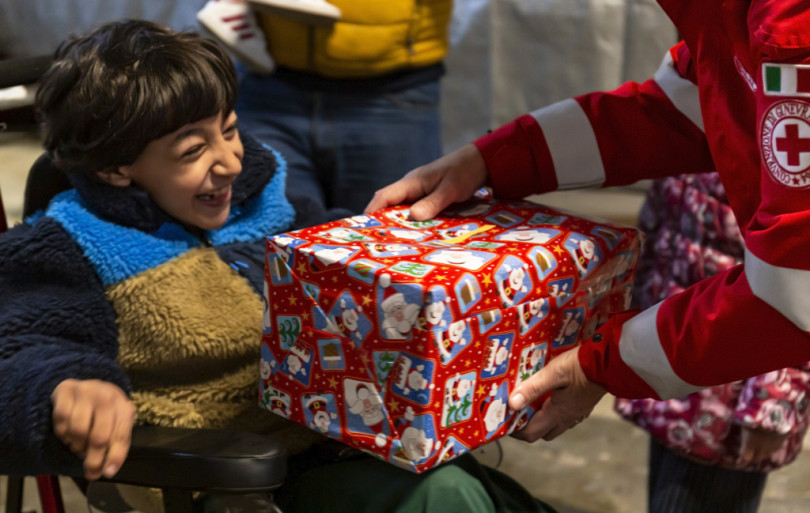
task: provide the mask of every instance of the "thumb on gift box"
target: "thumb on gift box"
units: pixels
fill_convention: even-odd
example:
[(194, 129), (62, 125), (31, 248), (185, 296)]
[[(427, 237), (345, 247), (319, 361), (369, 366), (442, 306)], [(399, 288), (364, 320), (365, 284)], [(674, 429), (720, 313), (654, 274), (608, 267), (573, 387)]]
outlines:
[(578, 358), (578, 347), (558, 355), (548, 365), (517, 386), (509, 398), (509, 406), (516, 410), (520, 409), (533, 402), (545, 394), (550, 394), (549, 398), (532, 417), (523, 429), (512, 436), (532, 443), (539, 439), (552, 440), (580, 422), (589, 415), (593, 408), (606, 392), (604, 388), (588, 380), (583, 371)]

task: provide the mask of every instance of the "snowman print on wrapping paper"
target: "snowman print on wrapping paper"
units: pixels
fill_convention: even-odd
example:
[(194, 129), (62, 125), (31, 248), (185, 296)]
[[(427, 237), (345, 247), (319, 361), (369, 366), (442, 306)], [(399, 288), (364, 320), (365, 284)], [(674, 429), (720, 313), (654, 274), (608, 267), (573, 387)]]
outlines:
[(417, 284), (392, 284), (390, 273), (382, 273), (378, 281), (378, 296), (379, 314), (381, 335), (384, 339), (395, 340), (404, 340), (410, 338), (412, 329), (417, 322), (421, 308), (422, 288)]
[(308, 248), (302, 248), (301, 252), (308, 255), (310, 267), (313, 271), (318, 272), (323, 270), (328, 267), (336, 264), (343, 265), (356, 253), (360, 250), (358, 247), (350, 246), (335, 246), (319, 244), (315, 244)]
[(416, 403), (426, 406), (430, 404), (432, 391), (436, 386), (432, 383), (435, 366), (434, 362), (402, 352), (389, 373), (389, 380), (393, 393)]
[(292, 378), (304, 385), (308, 386), (310, 381), (311, 373), (311, 369), (313, 362), (313, 352), (311, 348), (298, 339), (290, 348), (281, 366), (281, 371), (287, 374)]
[(560, 234), (559, 230), (536, 228), (528, 226), (519, 226), (496, 236), (495, 240), (501, 241), (518, 242), (536, 244), (545, 244), (555, 237)]
[(492, 383), (488, 396), (480, 405), (480, 417), (486, 432), (485, 440), (492, 438), (505, 422), (507, 409), (507, 386), (504, 381), (499, 385)]
[(351, 229), (343, 227), (339, 227), (337, 228), (333, 228), (324, 232), (317, 233), (317, 236), (331, 240), (340, 243), (352, 243), (369, 241), (373, 241), (374, 239)]
[(481, 378), (484, 379), (491, 378), (505, 374), (507, 370), (512, 346), (514, 339), (514, 333), (507, 333), (495, 334), (488, 337), (484, 353), (483, 367), (480, 372)]
[(564, 347), (573, 344), (576, 340), (583, 323), (585, 310), (584, 307), (564, 310), (561, 324), (557, 335), (552, 342), (552, 348)]
[(346, 427), (348, 431), (360, 434), (374, 435), (375, 443), (378, 447), (384, 447), (387, 443), (389, 432), (388, 424), (383, 406), (382, 400), (373, 383), (359, 381), (351, 379), (345, 379), (343, 383), (344, 387), (344, 395), (346, 406)]
[(472, 335), (469, 325), (469, 321), (465, 319), (461, 319), (450, 324), (446, 331), (434, 331), (435, 340), (435, 344), (441, 356), (441, 360), (443, 364), (447, 364), (459, 354), (467, 345), (471, 341)]
[(521, 383), (530, 377), (544, 367), (547, 353), (547, 342), (524, 348), (521, 353), (518, 371), (518, 375), (517, 384)]
[(370, 320), (363, 314), (361, 306), (357, 305), (349, 292), (344, 291), (341, 295), (327, 318), (328, 325), (323, 328), (316, 326), (317, 329), (321, 329), (339, 336), (344, 336), (353, 340), (356, 346), (360, 346), (372, 327)]
[(446, 380), (444, 398), (444, 403), (441, 423), (442, 427), (448, 427), (471, 418), (473, 411), (473, 406), (476, 375), (474, 371), (461, 375), (456, 375)]
[(340, 423), (339, 424), (335, 400), (333, 394), (328, 394), (312, 395), (306, 394), (301, 398), (306, 424), (310, 428), (332, 438), (340, 439), (341, 435)]
[(573, 262), (579, 274), (580, 278), (584, 278), (586, 276), (603, 261), (602, 251), (594, 242), (592, 238), (578, 233), (571, 233), (565, 241), (564, 246), (572, 256)]
[(411, 407), (407, 406), (403, 417), (397, 419), (395, 426), (400, 438), (393, 444), (389, 460), (396, 463), (419, 465), (425, 462), (437, 451), (441, 448), (441, 444), (437, 439), (433, 417), (429, 414), (417, 416)]
[(290, 415), (290, 395), (272, 386), (268, 385), (264, 391), (261, 399), (261, 403), (264, 408), (275, 414), (288, 419)]
[(451, 265), (473, 271), (480, 269), (495, 257), (496, 255), (487, 252), (460, 248), (450, 248), (439, 250), (428, 254), (423, 258), (432, 263)]
[(356, 229), (360, 229), (377, 227), (382, 225), (382, 223), (374, 218), (366, 215), (357, 215), (342, 220), (350, 227)]
[(521, 335), (524, 335), (532, 330), (539, 324), (541, 320), (545, 318), (549, 312), (549, 304), (546, 298), (539, 299), (519, 304), (517, 308), (518, 309), (519, 331)]
[(513, 256), (508, 255), (495, 273), (496, 286), (504, 309), (519, 303), (528, 293), (533, 287), (533, 283), (528, 268), (528, 264)]

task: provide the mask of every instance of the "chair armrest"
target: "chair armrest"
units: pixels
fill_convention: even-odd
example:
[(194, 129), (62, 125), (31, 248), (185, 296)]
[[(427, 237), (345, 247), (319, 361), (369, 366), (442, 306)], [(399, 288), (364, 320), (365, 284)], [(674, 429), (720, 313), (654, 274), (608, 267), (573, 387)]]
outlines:
[(281, 486), (286, 476), (286, 450), (282, 444), (266, 436), (247, 432), (143, 426), (136, 426), (133, 430), (130, 452), (123, 466), (111, 481), (142, 486), (196, 490), (226, 493), (246, 493), (268, 491)]

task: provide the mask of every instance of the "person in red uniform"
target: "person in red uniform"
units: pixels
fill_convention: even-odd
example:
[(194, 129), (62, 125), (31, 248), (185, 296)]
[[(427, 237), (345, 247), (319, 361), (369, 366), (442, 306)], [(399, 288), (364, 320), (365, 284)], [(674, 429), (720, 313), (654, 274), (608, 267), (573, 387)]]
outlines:
[(810, 211), (810, 30), (810, 0), (658, 0), (684, 40), (672, 48), (653, 78), (643, 83), (628, 83), (611, 92), (596, 92), (563, 101), (524, 115), (450, 154), (412, 171), (400, 180), (376, 192), (366, 211), (412, 201), (411, 216), (418, 220), (429, 219), (450, 203), (468, 198), (484, 184), (492, 187), (496, 197), (513, 198), (560, 189), (633, 184), (637, 180), (718, 170), (744, 237), (744, 263), (707, 279), (641, 312), (626, 312), (613, 316), (586, 343), (565, 353), (511, 392), (510, 407), (518, 408), (554, 391), (519, 436), (526, 440), (553, 439), (584, 418), (606, 391), (620, 397), (670, 398), (810, 360)]

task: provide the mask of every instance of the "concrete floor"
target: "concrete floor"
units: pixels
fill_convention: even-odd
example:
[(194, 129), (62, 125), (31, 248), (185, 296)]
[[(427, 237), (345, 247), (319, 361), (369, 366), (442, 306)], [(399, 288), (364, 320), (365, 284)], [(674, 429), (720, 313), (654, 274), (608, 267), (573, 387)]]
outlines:
[[(541, 442), (529, 445), (510, 438), (502, 439), (503, 458), (500, 468), (520, 482), (535, 495), (558, 509), (559, 513), (639, 513), (645, 511), (647, 438), (642, 431), (619, 419), (612, 411), (612, 398), (606, 396), (586, 422), (552, 442)], [(40, 153), (39, 142), (34, 133), (0, 133), (0, 189), (9, 219), (13, 223), (20, 218), (22, 192), (28, 167)], [(589, 215), (632, 224), (642, 200), (639, 190), (564, 192), (544, 196), (540, 199), (543, 203)], [(760, 513), (805, 513), (810, 510), (810, 454), (805, 450), (793, 464), (771, 474)], [(63, 480), (67, 513), (87, 512), (87, 506), (71, 482)], [(26, 485), (25, 510), (40, 511), (33, 480)], [(498, 461), (498, 450), (493, 444), (484, 448), (481, 457), (490, 462)], [(0, 512), (5, 510), (5, 478), (0, 481)]]

